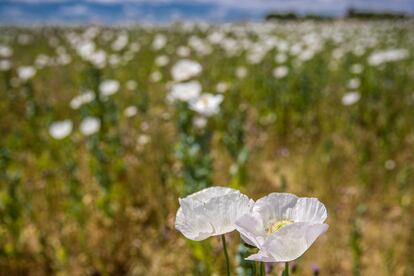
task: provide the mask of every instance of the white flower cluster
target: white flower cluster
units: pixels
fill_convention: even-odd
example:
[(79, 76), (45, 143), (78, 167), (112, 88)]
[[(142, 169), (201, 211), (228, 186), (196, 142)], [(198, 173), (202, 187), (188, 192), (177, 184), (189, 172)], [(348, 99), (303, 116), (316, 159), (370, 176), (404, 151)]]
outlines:
[(328, 225), (324, 223), (327, 218), (327, 211), (324, 205), (316, 198), (300, 198), (290, 193), (272, 193), (254, 202), (245, 195), (234, 189), (223, 187), (211, 187), (179, 200), (180, 206), (176, 215), (176, 229), (189, 239), (197, 241), (203, 240), (213, 236), (222, 235), (237, 230), (246, 243), (259, 249), (258, 253), (251, 255), (246, 259), (264, 262), (288, 262), (299, 258), (312, 245), (314, 241), (328, 229)]
[(184, 59), (176, 63), (173, 67), (171, 71), (173, 78), (178, 83), (174, 83), (171, 87), (167, 99), (172, 102), (179, 101), (187, 102), (190, 109), (205, 117), (209, 117), (215, 115), (220, 111), (219, 107), (224, 98), (223, 95), (215, 95), (211, 93), (202, 93), (202, 88), (200, 82), (193, 80), (188, 82), (187, 80), (200, 74), (202, 70), (202, 66), (198, 63), (190, 60)]

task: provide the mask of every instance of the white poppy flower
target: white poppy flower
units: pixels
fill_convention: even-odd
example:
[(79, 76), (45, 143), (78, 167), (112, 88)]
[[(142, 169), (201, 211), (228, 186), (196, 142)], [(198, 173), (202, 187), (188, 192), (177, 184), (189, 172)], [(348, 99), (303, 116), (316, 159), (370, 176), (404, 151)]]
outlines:
[(284, 193), (273, 193), (260, 199), (255, 203), (251, 213), (245, 215), (236, 221), (237, 229), (240, 233), (242, 238), (246, 243), (259, 248), (259, 252), (248, 257), (247, 260), (252, 260), (266, 262), (288, 262), (299, 258), (312, 244), (316, 239), (328, 229), (328, 225), (323, 223), (327, 217), (327, 211), (324, 205), (316, 198), (300, 198), (292, 194)]
[(32, 78), (36, 73), (36, 69), (34, 67), (30, 66), (22, 66), (17, 69), (17, 72), (20, 79), (26, 81)]
[(49, 134), (55, 139), (62, 139), (66, 137), (72, 132), (73, 124), (71, 120), (64, 120), (62, 121), (57, 121), (51, 124), (49, 128)]
[(150, 78), (151, 81), (154, 82), (158, 82), (162, 79), (162, 75), (161, 72), (157, 71), (153, 71), (155, 72), (151, 73)]
[(79, 95), (74, 97), (70, 102), (70, 107), (75, 110), (80, 108), (83, 104), (89, 103), (95, 100), (95, 94), (93, 91), (89, 90), (83, 92)]
[(173, 101), (177, 100), (189, 102), (188, 101), (198, 98), (200, 94), (202, 89), (201, 84), (197, 81), (189, 81), (191, 82), (180, 83), (174, 84), (169, 91), (168, 100)]
[(175, 81), (184, 81), (189, 79), (200, 74), (202, 70), (202, 66), (197, 62), (188, 59), (184, 59), (179, 61), (175, 64), (171, 70), (171, 72), (172, 76)]
[(125, 107), (124, 114), (127, 117), (132, 117), (136, 115), (138, 111), (137, 107), (135, 106), (130, 106), (126, 108)]
[(179, 46), (181, 47), (178, 47), (177, 52), (178, 56), (183, 57), (188, 57), (190, 55), (191, 51), (188, 47), (183, 46)]
[(10, 58), (13, 53), (13, 49), (8, 46), (2, 45), (0, 45), (0, 56), (6, 58)]
[(10, 61), (8, 60), (0, 60), (0, 71), (7, 71), (11, 69), (12, 65)]
[(234, 189), (223, 187), (210, 187), (184, 198), (179, 199), (180, 207), (177, 212), (175, 225), (176, 229), (182, 233), (186, 238), (197, 241), (207, 239), (208, 237), (220, 235), (231, 232), (236, 229), (235, 221), (250, 211), (255, 201), (250, 199), (245, 195)]
[(218, 84), (217, 82), (216, 88), (217, 92), (221, 93), (225, 93), (228, 90), (229, 86), (227, 83), (223, 82), (219, 82)]
[(368, 63), (373, 66), (377, 66), (387, 62), (390, 62), (397, 61), (405, 59), (409, 57), (409, 51), (406, 49), (387, 49), (389, 50), (380, 51), (376, 51), (371, 54), (368, 58)]
[(198, 116), (193, 119), (193, 124), (195, 127), (195, 128), (199, 129), (203, 129), (207, 124), (207, 120), (206, 118), (201, 116)]
[(167, 37), (165, 35), (161, 34), (157, 34), (154, 38), (153, 42), (152, 43), (152, 47), (154, 50), (158, 50), (163, 49), (167, 42)]
[(106, 97), (115, 94), (119, 89), (120, 84), (119, 83), (117, 80), (105, 80), (103, 81), (102, 81), (99, 87), (100, 93), (101, 96)]
[(138, 83), (134, 80), (129, 80), (126, 82), (126, 86), (128, 90), (134, 90), (138, 87)]
[(283, 78), (288, 75), (289, 70), (287, 66), (280, 66), (276, 67), (273, 71), (273, 76), (278, 79)]
[(145, 134), (140, 135), (137, 139), (137, 143), (140, 145), (144, 145), (148, 144), (151, 140), (151, 137)]
[(360, 100), (360, 94), (357, 92), (347, 92), (342, 98), (342, 104), (345, 106), (349, 106), (354, 104)]
[(204, 93), (196, 99), (190, 102), (190, 109), (200, 114), (208, 117), (216, 114), (220, 111), (219, 106), (223, 100), (224, 99), (223, 95), (216, 95), (208, 93)]
[(360, 79), (358, 78), (354, 78), (350, 79), (347, 83), (347, 87), (350, 89), (355, 89), (359, 88), (359, 87), (361, 83)]
[(239, 66), (241, 67), (237, 67), (236, 72), (236, 76), (240, 79), (242, 79), (246, 77), (247, 73), (247, 69), (245, 67)]
[(353, 64), (351, 67), (351, 73), (356, 74), (360, 74), (363, 70), (364, 66), (363, 68), (363, 65), (359, 64)]
[(280, 64), (285, 63), (287, 61), (288, 57), (285, 53), (278, 53), (275, 58), (275, 61)]
[(95, 117), (87, 117), (81, 122), (80, 129), (81, 133), (87, 136), (91, 135), (97, 132), (100, 128), (101, 123), (99, 119)]
[(166, 66), (169, 62), (169, 57), (165, 55), (161, 55), (159, 56), (155, 59), (155, 61), (156, 65), (160, 67)]

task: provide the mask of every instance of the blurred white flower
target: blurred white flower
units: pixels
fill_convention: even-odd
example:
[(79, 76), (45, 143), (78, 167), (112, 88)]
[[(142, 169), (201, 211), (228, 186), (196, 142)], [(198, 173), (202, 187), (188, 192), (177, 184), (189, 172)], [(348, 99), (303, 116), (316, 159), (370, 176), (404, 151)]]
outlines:
[(169, 62), (169, 60), (168, 56), (164, 55), (159, 55), (161, 56), (158, 56), (155, 60), (156, 65), (160, 67), (166, 66)]
[(201, 115), (206, 116), (208, 117), (216, 114), (220, 111), (219, 107), (224, 98), (223, 95), (216, 95), (208, 93), (203, 93), (198, 97), (190, 102), (190, 109), (200, 114)]
[(193, 120), (193, 124), (195, 128), (200, 129), (204, 129), (207, 124), (207, 119), (205, 117), (201, 116), (196, 116)]
[(172, 67), (171, 72), (172, 76), (175, 81), (184, 81), (196, 76), (200, 74), (202, 70), (202, 66), (197, 62), (191, 60), (185, 59), (179, 61)]
[(275, 58), (275, 61), (278, 63), (284, 63), (286, 62), (288, 57), (287, 56), (285, 53), (278, 53)]
[(0, 71), (6, 71), (10, 70), (12, 65), (10, 61), (8, 60), (0, 60)]
[(363, 65), (359, 64), (353, 64), (351, 67), (351, 73), (355, 74), (359, 74), (361, 73), (363, 69)]
[(20, 34), (17, 39), (18, 43), (22, 45), (27, 45), (31, 43), (32, 41), (32, 36), (28, 34)]
[(149, 136), (145, 134), (141, 134), (141, 136), (140, 134), (137, 140), (137, 143), (142, 146), (147, 144), (149, 143), (151, 139), (150, 136)]
[(178, 47), (177, 51), (177, 55), (181, 57), (188, 57), (190, 55), (191, 51), (188, 47), (183, 46), (179, 46), (181, 47)]
[(129, 80), (126, 82), (126, 86), (128, 90), (134, 90), (136, 89), (138, 85), (136, 81), (134, 80)]
[(288, 75), (289, 70), (287, 66), (280, 66), (276, 67), (273, 71), (273, 76), (278, 79), (283, 78)]
[(98, 68), (104, 68), (106, 65), (107, 56), (106, 52), (102, 50), (97, 50), (99, 51), (95, 51), (88, 56), (87, 60), (88, 60), (94, 65)]
[(165, 35), (161, 34), (157, 34), (154, 38), (152, 45), (152, 47), (154, 50), (158, 50), (163, 49), (167, 42), (167, 39)]
[(93, 91), (89, 90), (88, 90), (84, 92), (83, 92), (79, 95), (73, 98), (70, 103), (70, 107), (73, 109), (79, 109), (82, 105), (93, 101), (94, 99), (95, 101), (95, 94)]
[(387, 62), (390, 62), (397, 61), (405, 59), (409, 57), (409, 51), (406, 49), (387, 49), (389, 50), (380, 51), (376, 51), (371, 54), (368, 58), (368, 63), (373, 66), (377, 66)]
[(242, 79), (246, 77), (247, 73), (247, 69), (245, 67), (239, 66), (238, 68), (237, 66), (236, 72), (236, 76), (240, 79)]
[(121, 33), (117, 38), (112, 44), (111, 46), (114, 51), (119, 51), (125, 48), (128, 43), (128, 35), (124, 33)]
[(396, 162), (394, 160), (390, 159), (391, 160), (387, 160), (384, 165), (384, 167), (388, 170), (393, 170), (396, 166)]
[(114, 94), (117, 92), (118, 92), (120, 85), (118, 81), (116, 80), (105, 80), (101, 82), (99, 86), (100, 94), (102, 97), (106, 97)]
[(1, 45), (0, 46), (0, 57), (7, 58), (11, 57), (12, 53), (13, 55), (13, 50), (9, 46)]
[(120, 56), (116, 54), (113, 54), (109, 56), (109, 64), (113, 65), (114, 66), (118, 65), (121, 61), (121, 60)]
[(43, 54), (39, 54), (36, 58), (35, 60), (35, 64), (37, 68), (42, 68), (51, 63), (50, 59), (47, 55)]
[(180, 207), (177, 212), (175, 225), (176, 229), (182, 233), (187, 238), (196, 241), (200, 241), (210, 237), (225, 234), (234, 231), (236, 227), (235, 222), (236, 220), (250, 211), (254, 202), (245, 195), (234, 189), (222, 187), (210, 187), (181, 199), (179, 199)]
[(91, 135), (99, 131), (101, 123), (99, 119), (100, 118), (92, 117), (91, 116), (83, 119), (81, 123), (80, 128), (81, 133), (87, 136)]
[(132, 117), (136, 115), (137, 114), (137, 110), (138, 111), (136, 106), (131, 106), (127, 107), (124, 111), (124, 115), (127, 117)]
[(78, 44), (76, 44), (76, 50), (79, 56), (86, 60), (89, 60), (89, 58), (93, 53), (95, 50), (95, 43), (92, 41), (91, 41), (85, 40), (87, 41), (83, 41)]
[(347, 92), (342, 98), (342, 104), (346, 106), (352, 105), (356, 103), (360, 100), (360, 96), (359, 92)]
[(157, 71), (155, 71), (151, 73), (149, 77), (152, 82), (158, 82), (162, 79), (162, 75), (161, 72)]
[(135, 53), (139, 51), (140, 49), (140, 44), (138, 42), (134, 42), (130, 44), (129, 49), (132, 53)]
[(36, 73), (36, 69), (34, 67), (30, 66), (20, 66), (17, 70), (18, 75), (21, 80), (26, 81), (34, 77)]
[(57, 121), (52, 123), (49, 128), (49, 134), (55, 139), (62, 139), (68, 136), (72, 132), (73, 124), (71, 120), (64, 120), (62, 121)]
[(359, 87), (361, 83), (360, 79), (358, 78), (353, 78), (349, 80), (347, 84), (347, 87), (350, 89), (355, 89), (359, 88)]
[(265, 262), (288, 262), (299, 258), (313, 243), (320, 235), (327, 231), (328, 227), (324, 222), (327, 218), (327, 211), (324, 205), (316, 198), (300, 198), (292, 194), (284, 193), (272, 193), (256, 201), (251, 212), (246, 214), (236, 221), (237, 229), (240, 233), (242, 238), (246, 243), (259, 248), (259, 252), (248, 257), (247, 260), (251, 260)]
[(197, 98), (200, 94), (202, 89), (201, 84), (197, 81), (189, 81), (189, 82), (173, 84), (170, 90), (168, 95), (168, 99), (169, 101), (173, 101), (178, 100), (187, 102)]
[(227, 83), (223, 82), (219, 82), (218, 84), (217, 82), (216, 88), (217, 92), (221, 93), (225, 93), (228, 89), (229, 85)]

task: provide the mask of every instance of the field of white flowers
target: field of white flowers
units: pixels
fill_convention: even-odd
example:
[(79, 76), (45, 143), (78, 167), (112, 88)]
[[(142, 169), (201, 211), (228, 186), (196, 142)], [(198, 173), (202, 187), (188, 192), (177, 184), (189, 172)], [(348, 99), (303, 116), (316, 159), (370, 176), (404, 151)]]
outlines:
[[(0, 27), (0, 275), (227, 275), (265, 275), (334, 275), (414, 275), (414, 25), (412, 21), (354, 21), (249, 23), (231, 24), (177, 23), (166, 26), (145, 25), (116, 27), (90, 26), (68, 27)], [(207, 188), (223, 185), (234, 189)]]

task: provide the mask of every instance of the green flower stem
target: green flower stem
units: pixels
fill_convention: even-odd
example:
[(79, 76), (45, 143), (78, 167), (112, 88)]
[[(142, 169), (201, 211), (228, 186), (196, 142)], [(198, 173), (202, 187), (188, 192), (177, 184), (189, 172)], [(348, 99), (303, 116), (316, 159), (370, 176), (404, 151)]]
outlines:
[(230, 266), (228, 254), (227, 249), (225, 236), (224, 234), (220, 237), (222, 237), (222, 241), (224, 252), (225, 257), (226, 261), (227, 275), (228, 276), (230, 276)]
[(283, 276), (289, 276), (289, 263), (287, 262), (285, 263), (285, 267), (284, 271)]
[(266, 272), (265, 271), (265, 267), (264, 262), (260, 262), (260, 276), (265, 276)]

